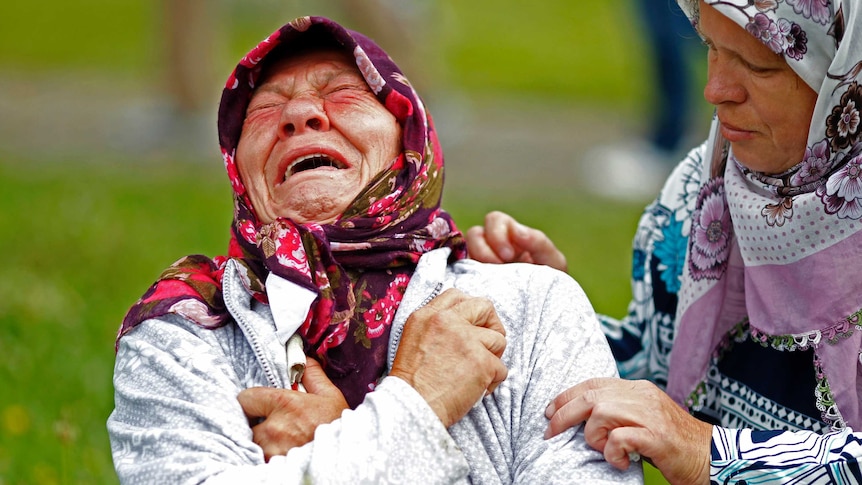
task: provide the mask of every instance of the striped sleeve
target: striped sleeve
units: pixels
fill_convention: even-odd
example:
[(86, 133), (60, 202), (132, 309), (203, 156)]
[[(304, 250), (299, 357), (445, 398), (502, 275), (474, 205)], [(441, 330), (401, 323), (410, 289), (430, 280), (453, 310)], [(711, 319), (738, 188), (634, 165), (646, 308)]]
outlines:
[(729, 429), (716, 426), (713, 431), (710, 479), (713, 484), (749, 483), (768, 484), (857, 484), (862, 482), (862, 470), (859, 463), (862, 456), (862, 433), (854, 433), (850, 428), (822, 435), (809, 431), (757, 431), (746, 429)]

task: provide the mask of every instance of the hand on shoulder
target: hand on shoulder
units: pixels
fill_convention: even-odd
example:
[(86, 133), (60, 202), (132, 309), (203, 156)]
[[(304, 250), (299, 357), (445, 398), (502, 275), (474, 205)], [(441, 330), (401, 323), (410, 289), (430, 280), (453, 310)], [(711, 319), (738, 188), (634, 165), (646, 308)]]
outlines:
[(469, 257), (482, 262), (493, 263), (523, 262), (546, 265), (562, 271), (567, 271), (567, 264), (565, 256), (556, 247), (544, 232), (521, 224), (508, 214), (498, 211), (492, 211), (485, 216), (484, 226), (472, 226), (466, 234)]
[(545, 412), (550, 421), (545, 437), (550, 438), (568, 428), (584, 423), (584, 436), (589, 445), (603, 453), (607, 461), (617, 468), (626, 469), (634, 457), (642, 456), (650, 461), (673, 484), (705, 484), (709, 482), (709, 474), (712, 426), (693, 417), (678, 405), (665, 393), (649, 381), (632, 381), (616, 378), (596, 378), (587, 380), (563, 392), (552, 401)]

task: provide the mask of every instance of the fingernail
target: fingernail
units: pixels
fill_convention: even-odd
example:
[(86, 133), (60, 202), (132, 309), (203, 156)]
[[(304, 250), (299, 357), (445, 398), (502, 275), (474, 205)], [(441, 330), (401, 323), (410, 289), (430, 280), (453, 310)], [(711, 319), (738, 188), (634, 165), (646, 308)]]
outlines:
[(544, 438), (546, 440), (550, 438), (551, 432), (550, 428), (546, 428), (543, 439)]
[(514, 256), (514, 250), (508, 247), (504, 247), (500, 249), (500, 257), (505, 261), (510, 261)]
[(545, 413), (546, 418), (550, 419), (554, 414), (556, 409), (555, 408), (555, 404), (552, 400), (546, 408)]

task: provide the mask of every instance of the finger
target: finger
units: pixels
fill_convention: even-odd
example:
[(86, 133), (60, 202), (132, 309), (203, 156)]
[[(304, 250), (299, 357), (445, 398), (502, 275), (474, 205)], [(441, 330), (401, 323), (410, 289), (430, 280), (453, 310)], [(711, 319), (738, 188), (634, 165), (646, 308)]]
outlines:
[(601, 399), (603, 395), (609, 394), (613, 397), (620, 393), (622, 388), (629, 389), (635, 384), (634, 381), (630, 381), (618, 378), (610, 377), (598, 377), (588, 379), (577, 384), (565, 390), (555, 397), (546, 409), (545, 413), (546, 417), (550, 419), (557, 409), (560, 409), (570, 401), (580, 397), (589, 391), (594, 391), (591, 395), (592, 400), (597, 401)]
[(556, 410), (551, 417), (545, 433), (545, 440), (559, 434), (567, 429), (585, 422), (591, 416), (592, 406), (583, 399), (577, 398), (568, 402), (564, 405)]
[(308, 357), (306, 361), (306, 367), (303, 374), (302, 383), (308, 393), (330, 397), (339, 397), (343, 399), (343, 396), (339, 389), (334, 385), (325, 373), (322, 367), (315, 359)]
[(567, 389), (554, 398), (545, 410), (545, 415), (550, 421), (545, 435), (546, 439), (556, 435), (570, 427), (578, 425), (586, 420), (591, 414), (594, 406), (601, 401), (607, 390), (610, 390), (611, 395), (615, 395), (615, 389), (625, 382), (618, 378), (591, 378)]
[(509, 215), (499, 211), (492, 211), (486, 215), (484, 223), (484, 239), (486, 243), (499, 258), (506, 262), (514, 260), (517, 250), (512, 243), (511, 238), (512, 226), (517, 224), (517, 221)]
[(268, 462), (273, 456), (280, 455), (284, 455), (288, 452), (289, 447), (281, 443), (277, 440), (271, 439), (269, 430), (268, 428), (269, 424), (265, 422), (257, 425), (252, 428), (252, 441), (260, 447), (264, 454), (265, 461)]
[(474, 298), (455, 288), (449, 288), (434, 298), (423, 307), (416, 311), (417, 313), (427, 310), (432, 310), (440, 312), (451, 308), (462, 302)]
[(640, 460), (643, 453), (641, 444), (644, 440), (645, 436), (651, 434), (642, 428), (626, 427), (622, 427), (611, 430), (608, 435), (603, 452), (606, 460), (613, 466), (621, 470), (627, 469), (633, 460)]
[(501, 358), (507, 345), (507, 341), (504, 335), (494, 330), (480, 327), (473, 327), (473, 331), (477, 332), (478, 338), (482, 345), (497, 358)]
[(567, 271), (567, 264), (565, 256), (556, 247), (543, 231), (525, 226), (519, 223), (514, 223), (510, 228), (510, 240), (519, 248), (524, 252), (521, 256), (520, 261), (546, 265), (562, 271)]
[(559, 394), (550, 402), (545, 411), (546, 418), (551, 419), (556, 412), (556, 411), (564, 406), (570, 401), (576, 398), (589, 389), (591, 385), (589, 380), (577, 384), (567, 389)]
[[(430, 311), (434, 311), (442, 315), (446, 311), (452, 310), (462, 319), (474, 326), (484, 327), (498, 332), (505, 336), (506, 331), (495, 310), (492, 302), (486, 298), (470, 296), (455, 288), (450, 288), (433, 299), (424, 307), (416, 311), (408, 320), (426, 320), (420, 316)], [(452, 317), (445, 317), (445, 321), (450, 321)]]
[(495, 331), (504, 336), (506, 335), (506, 330), (497, 314), (493, 304), (489, 299), (481, 297), (471, 297), (460, 302), (453, 308), (460, 313), (462, 317), (472, 325), (478, 327), (483, 327), (487, 329)]
[(245, 414), (249, 418), (257, 418), (269, 416), (273, 412), (275, 402), (274, 397), (279, 390), (278, 389), (263, 387), (254, 387), (242, 390), (236, 397)]
[(592, 414), (584, 418), (583, 431), (584, 440), (588, 445), (603, 453), (610, 433), (614, 429), (613, 425), (604, 420), (599, 416)]
[(487, 394), (493, 393), (499, 385), (501, 383), (507, 378), (508, 373), (508, 369), (502, 361), (503, 360), (498, 360), (494, 366), (494, 376), (491, 383), (487, 389)]
[(467, 249), (469, 257), (478, 261), (486, 263), (500, 264), (505, 262), (495, 252), (487, 242), (485, 236), (485, 229), (481, 226), (473, 226), (466, 232), (465, 237), (467, 245)]

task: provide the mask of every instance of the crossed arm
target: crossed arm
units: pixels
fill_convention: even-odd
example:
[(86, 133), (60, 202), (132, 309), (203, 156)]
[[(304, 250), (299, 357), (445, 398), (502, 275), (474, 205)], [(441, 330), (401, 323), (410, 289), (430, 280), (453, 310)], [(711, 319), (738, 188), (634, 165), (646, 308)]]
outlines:
[[(485, 393), (491, 393), (507, 375), (507, 369), (500, 359), (506, 347), (505, 331), (489, 300), (482, 298), (472, 298), (457, 290), (448, 290), (415, 312), (408, 320), (390, 375), (404, 380), (423, 397), (446, 428), (460, 420)], [(318, 363), (309, 357), (302, 382), (307, 392), (261, 387), (248, 388), (240, 392), (237, 398), (250, 422), (259, 422), (253, 428), (254, 440), (264, 451), (267, 461), (273, 456), (286, 454), (290, 449), (312, 441), (317, 426), (335, 421), (348, 406), (340, 392), (329, 380)]]

